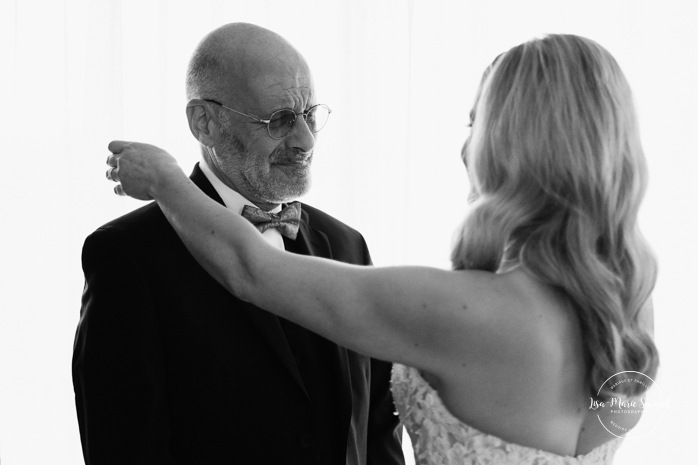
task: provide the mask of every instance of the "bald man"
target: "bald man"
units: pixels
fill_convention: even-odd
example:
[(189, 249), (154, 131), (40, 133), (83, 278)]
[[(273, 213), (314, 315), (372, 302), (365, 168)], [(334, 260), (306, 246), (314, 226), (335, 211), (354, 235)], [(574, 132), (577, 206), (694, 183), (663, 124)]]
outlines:
[[(120, 464), (403, 464), (398, 423), (389, 391), (389, 365), (348, 350), (302, 328), (235, 298), (208, 276), (187, 251), (156, 204), (149, 204), (99, 228), (85, 240), (82, 259), (86, 281), (74, 350), (73, 376), (83, 452), (87, 465)], [(191, 132), (201, 145), (201, 158), (190, 178), (211, 197), (239, 214), (244, 208), (269, 242), (290, 252), (325, 257), (354, 264), (370, 265), (370, 255), (360, 233), (313, 207), (292, 202), (310, 186), (310, 169), (316, 137), (329, 116), (329, 108), (317, 102), (309, 69), (300, 53), (277, 34), (253, 25), (238, 23), (224, 26), (206, 36), (195, 51), (188, 70), (186, 114)]]

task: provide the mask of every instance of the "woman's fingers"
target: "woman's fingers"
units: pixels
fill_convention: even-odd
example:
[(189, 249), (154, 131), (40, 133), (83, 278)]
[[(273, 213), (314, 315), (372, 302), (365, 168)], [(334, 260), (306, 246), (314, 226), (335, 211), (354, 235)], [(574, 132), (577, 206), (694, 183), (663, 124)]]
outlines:
[(108, 146), (108, 150), (114, 154), (117, 154), (122, 152), (124, 148), (130, 145), (130, 142), (126, 141), (125, 141), (114, 140), (110, 142)]
[(118, 172), (118, 168), (114, 166), (111, 167), (106, 170), (106, 176), (108, 180), (116, 182), (119, 182)]
[(144, 143), (114, 140), (109, 143), (108, 148), (111, 153), (106, 160), (108, 167), (106, 174), (106, 178), (119, 184), (113, 189), (117, 195), (127, 195), (137, 199), (146, 200), (153, 199), (152, 192), (158, 181), (172, 177), (185, 176), (172, 156), (159, 147)]
[[(108, 151), (113, 152), (107, 156), (106, 163), (109, 166), (106, 172), (106, 176), (108, 180), (119, 183), (120, 182), (119, 175), (119, 159), (125, 148), (130, 146), (130, 142), (114, 140), (108, 144)], [(121, 196), (126, 196), (129, 194), (126, 193), (122, 184), (117, 184), (113, 189), (115, 194)]]
[(155, 147), (145, 144), (125, 141), (113, 140), (108, 145), (108, 149), (111, 153), (106, 160), (107, 167), (106, 178), (118, 184), (114, 188), (114, 193), (120, 196), (128, 196), (142, 200), (152, 200), (149, 190), (151, 186), (155, 159), (150, 153)]
[(107, 158), (106, 163), (109, 167), (106, 171), (106, 178), (111, 181), (119, 182), (118, 173), (118, 158), (115, 154), (110, 154)]

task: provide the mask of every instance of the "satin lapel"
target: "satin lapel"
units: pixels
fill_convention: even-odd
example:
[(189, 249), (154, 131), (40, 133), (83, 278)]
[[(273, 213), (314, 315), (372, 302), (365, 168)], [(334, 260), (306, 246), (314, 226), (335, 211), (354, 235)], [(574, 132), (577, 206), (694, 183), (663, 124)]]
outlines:
[[(302, 209), (298, 235), (296, 239), (292, 240), (285, 237), (283, 238), (286, 251), (294, 253), (331, 259), (333, 258), (329, 240), (324, 232), (312, 227), (311, 220), (306, 211)], [(352, 385), (351, 364), (349, 354), (346, 348), (336, 345), (336, 349), (337, 359), (339, 364), (340, 384), (339, 388), (342, 399), (342, 409), (343, 418), (341, 424), (349, 427), (352, 414)], [(360, 364), (357, 364), (355, 368), (360, 370)]]
[[(241, 311), (245, 313), (252, 324), (265, 340), (272, 350), (280, 359), (283, 365), (287, 368), (291, 375), (303, 390), (307, 396), (308, 395), (296, 364), (293, 355), (278, 317), (249, 303), (238, 300), (239, 304), (236, 309), (231, 309), (231, 311)], [(190, 177), (195, 184), (204, 192), (219, 203), (223, 204), (222, 200), (212, 185), (208, 180), (197, 164), (194, 169)]]
[(301, 210), (301, 216), (299, 226), (299, 232), (297, 238), (293, 240), (283, 237), (285, 249), (290, 252), (304, 255), (315, 256), (332, 259), (333, 257), (329, 241), (325, 233), (310, 226), (310, 220), (309, 216), (305, 210)]
[(208, 180), (203, 172), (200, 168), (198, 162), (194, 168), (189, 178), (206, 194), (217, 202), (223, 205), (223, 202), (221, 198), (218, 194), (213, 186)]
[(235, 311), (243, 311), (248, 317), (252, 324), (262, 336), (273, 351), (279, 358), (286, 369), (308, 397), (309, 397), (297, 366), (287, 339), (278, 317), (273, 314), (248, 303), (240, 301), (243, 305)]

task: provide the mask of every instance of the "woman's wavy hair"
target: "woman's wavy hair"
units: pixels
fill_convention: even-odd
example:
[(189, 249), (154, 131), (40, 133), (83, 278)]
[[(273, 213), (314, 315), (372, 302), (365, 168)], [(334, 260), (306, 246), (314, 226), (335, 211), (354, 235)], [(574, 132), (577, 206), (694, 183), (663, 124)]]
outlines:
[[(587, 362), (589, 389), (600, 388), (609, 377), (623, 371), (639, 371), (654, 379), (658, 365), (658, 353), (650, 333), (639, 323), (643, 307), (651, 305), (650, 297), (656, 278), (656, 261), (642, 237), (637, 224), (638, 210), (647, 185), (647, 170), (639, 135), (631, 90), (615, 59), (603, 48), (591, 40), (571, 35), (551, 35), (522, 44), (499, 56), (485, 74), (474, 112), (473, 130), (468, 146), (474, 188), (478, 194), (454, 247), (452, 261), (454, 269), (501, 270), (506, 264), (517, 263), (546, 283), (563, 291), (578, 311)], [(641, 394), (647, 387), (637, 383), (622, 383), (620, 392), (631, 397)], [(612, 393), (604, 388), (600, 396), (609, 397)]]

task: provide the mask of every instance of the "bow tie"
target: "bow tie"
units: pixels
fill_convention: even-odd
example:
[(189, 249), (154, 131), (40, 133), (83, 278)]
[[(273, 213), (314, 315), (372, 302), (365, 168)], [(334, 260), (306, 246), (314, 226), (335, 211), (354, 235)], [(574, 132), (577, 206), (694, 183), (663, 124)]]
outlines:
[(301, 210), (301, 206), (300, 202), (292, 202), (285, 207), (278, 213), (268, 213), (256, 207), (247, 205), (243, 208), (242, 215), (254, 225), (262, 233), (271, 228), (277, 228), (281, 234), (295, 241), (298, 232)]

